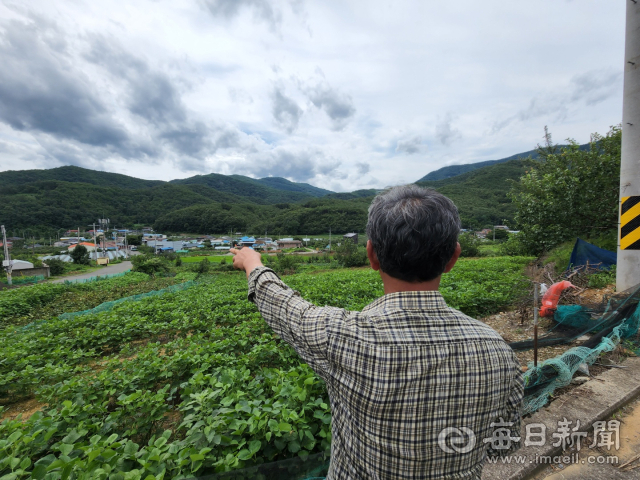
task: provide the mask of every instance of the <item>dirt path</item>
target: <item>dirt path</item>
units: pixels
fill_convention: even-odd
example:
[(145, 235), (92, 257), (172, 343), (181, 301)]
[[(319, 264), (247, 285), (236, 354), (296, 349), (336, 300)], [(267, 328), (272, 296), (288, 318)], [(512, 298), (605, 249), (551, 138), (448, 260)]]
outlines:
[(72, 281), (83, 280), (99, 276), (102, 276), (112, 274), (121, 273), (131, 269), (133, 264), (129, 261), (124, 261), (119, 264), (111, 265), (104, 267), (99, 270), (84, 274), (69, 276), (52, 281), (51, 283), (63, 283), (66, 281)]

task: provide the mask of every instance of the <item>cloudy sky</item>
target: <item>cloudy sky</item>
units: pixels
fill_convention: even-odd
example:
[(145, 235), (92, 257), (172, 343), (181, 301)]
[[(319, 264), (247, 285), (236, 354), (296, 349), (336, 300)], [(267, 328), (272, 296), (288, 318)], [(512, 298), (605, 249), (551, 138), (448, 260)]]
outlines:
[(256, 177), (279, 176), (337, 191), (374, 188), (415, 181), (427, 173), (447, 165), (497, 159), (535, 148), (547, 124), (556, 142), (571, 137), (583, 144), (594, 131), (602, 133), (621, 121), (625, 2), (608, 0), (537, 0), (519, 3), (500, 0), (391, 0), (149, 0), (115, 1), (51, 0), (0, 3), (0, 171), (75, 165), (150, 179), (167, 180), (212, 172)]

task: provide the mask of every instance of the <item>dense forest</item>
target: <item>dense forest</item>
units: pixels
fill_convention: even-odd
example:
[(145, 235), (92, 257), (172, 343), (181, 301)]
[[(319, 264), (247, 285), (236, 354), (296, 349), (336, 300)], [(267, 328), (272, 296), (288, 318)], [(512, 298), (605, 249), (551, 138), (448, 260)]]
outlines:
[[(257, 233), (268, 232), (299, 235), (326, 233), (330, 228), (337, 233), (351, 231), (361, 232), (365, 229), (368, 205), (378, 189), (339, 193), (280, 178), (253, 179), (238, 175), (209, 174), (168, 182), (143, 180), (123, 175), (68, 166), (47, 170), (14, 171), (0, 172), (0, 223), (5, 224), (9, 232), (18, 236), (27, 231), (27, 235), (54, 235), (64, 229), (85, 227), (102, 217), (109, 218), (114, 226), (152, 225), (159, 231), (170, 233), (222, 233), (232, 229)], [(513, 180), (518, 180), (524, 173), (529, 160), (512, 160), (496, 162), (455, 176), (434, 181), (419, 181), (418, 184), (434, 188), (451, 198), (458, 206), (464, 227), (475, 229), (502, 223), (514, 226), (515, 207), (507, 195)]]

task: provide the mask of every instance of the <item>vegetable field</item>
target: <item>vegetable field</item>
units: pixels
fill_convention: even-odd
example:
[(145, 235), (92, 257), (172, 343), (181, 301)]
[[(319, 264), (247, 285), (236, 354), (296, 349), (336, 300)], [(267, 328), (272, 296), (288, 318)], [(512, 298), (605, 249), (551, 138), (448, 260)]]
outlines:
[[(42, 285), (0, 292), (0, 313), (4, 327), (0, 332), (0, 406), (35, 397), (43, 409), (26, 419), (5, 419), (0, 425), (0, 480), (101, 478), (122, 479), (189, 478), (297, 456), (304, 457), (330, 448), (331, 412), (324, 384), (264, 322), (253, 304), (247, 301), (244, 273), (202, 276), (197, 284), (181, 291), (118, 303), (107, 311), (64, 319), (58, 317), (65, 296), (78, 297), (74, 286)], [(519, 286), (524, 286), (523, 268), (530, 258), (496, 257), (476, 260), (462, 260), (451, 273), (444, 276), (441, 291), (450, 305), (476, 317), (506, 307), (519, 293)], [(383, 293), (378, 274), (370, 270), (356, 269), (286, 276), (285, 281), (315, 304), (360, 309)], [(130, 274), (120, 279), (135, 294), (142, 283), (164, 289), (168, 280)], [(96, 306), (91, 302), (73, 301), (67, 313)], [(83, 292), (89, 297), (96, 293), (89, 288)], [(25, 316), (34, 322), (25, 326)]]

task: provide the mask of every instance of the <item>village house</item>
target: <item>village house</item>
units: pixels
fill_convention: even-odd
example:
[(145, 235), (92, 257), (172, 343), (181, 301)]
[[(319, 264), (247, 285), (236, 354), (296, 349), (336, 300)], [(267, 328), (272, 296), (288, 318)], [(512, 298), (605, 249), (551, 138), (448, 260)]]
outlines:
[(79, 244), (75, 244), (68, 247), (68, 251), (71, 252), (77, 245), (81, 245), (87, 248), (87, 251), (92, 252), (96, 251), (98, 247), (94, 243), (86, 242), (80, 242)]
[(342, 236), (346, 240), (352, 240), (354, 244), (358, 244), (358, 233), (348, 233)]
[(278, 248), (282, 249), (293, 248), (299, 248), (302, 246), (302, 242), (298, 240), (294, 240), (293, 238), (284, 238), (276, 241)]

